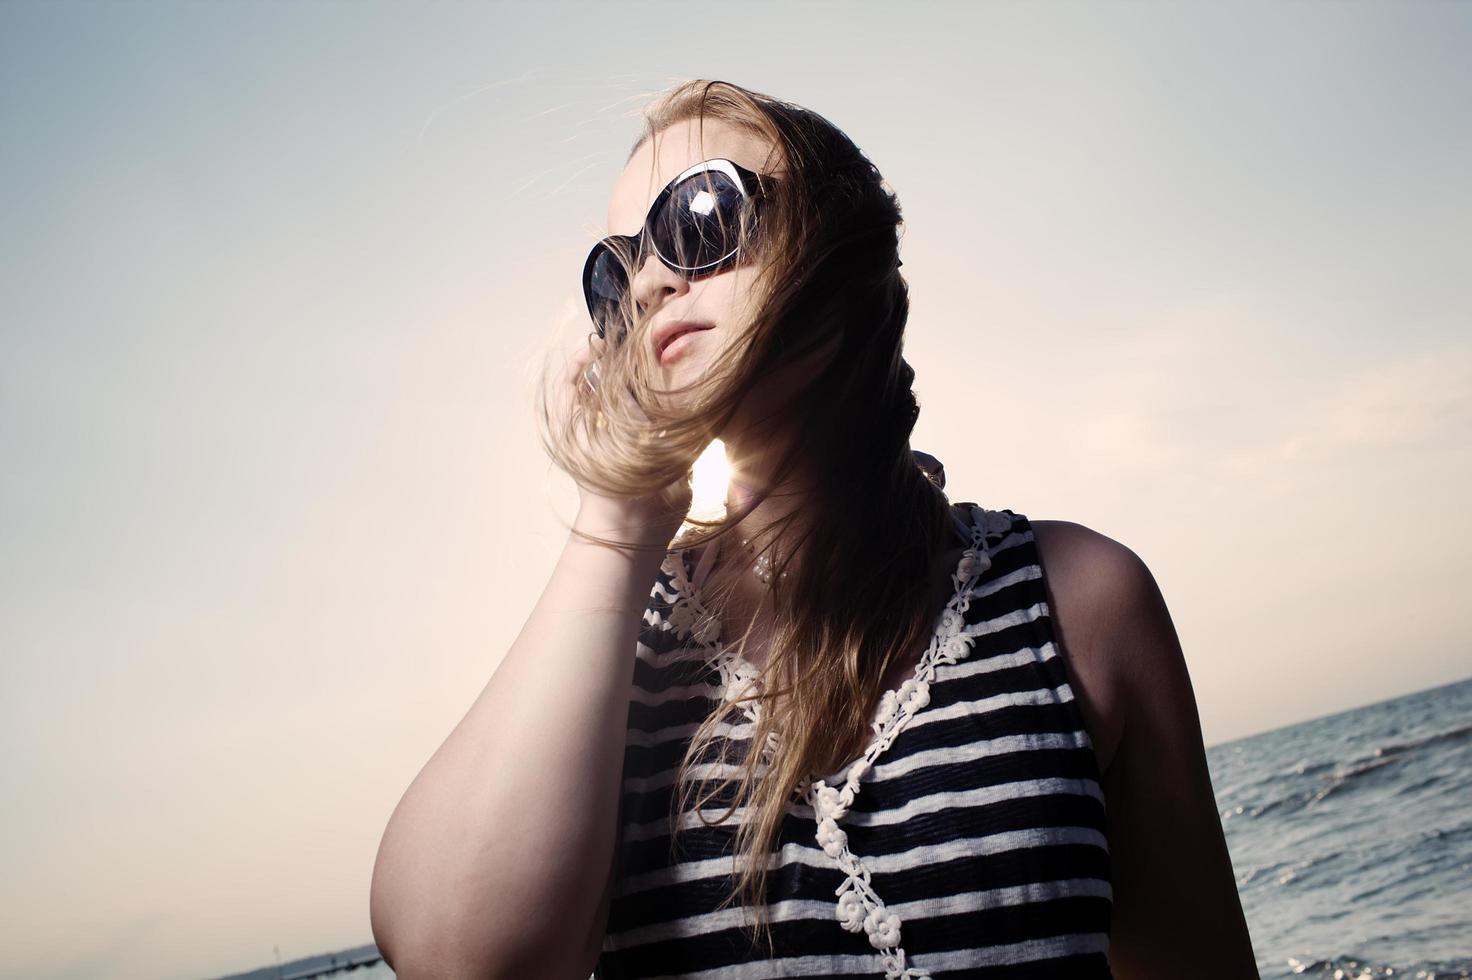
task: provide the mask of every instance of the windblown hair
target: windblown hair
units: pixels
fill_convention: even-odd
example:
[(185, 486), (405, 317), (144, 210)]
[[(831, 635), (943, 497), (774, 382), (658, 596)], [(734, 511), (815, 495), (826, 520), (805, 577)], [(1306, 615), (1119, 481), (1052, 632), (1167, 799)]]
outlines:
[[(837, 771), (863, 750), (890, 665), (926, 644), (931, 630), (935, 562), (948, 536), (947, 498), (912, 458), (908, 439), (920, 411), (901, 345), (909, 308), (907, 285), (899, 270), (900, 206), (877, 169), (838, 127), (810, 110), (726, 82), (697, 80), (678, 85), (647, 106), (639, 146), (676, 123), (717, 119), (761, 138), (773, 148), (757, 207), (742, 216), (742, 262), (736, 272), (751, 276), (745, 332), (707, 376), (682, 390), (660, 390), (646, 352), (649, 311), (628, 306), (629, 341), (611, 348), (599, 363), (603, 378), (569, 415), (554, 421), (543, 389), (540, 433), (551, 458), (582, 485), (614, 497), (646, 496), (681, 479), (761, 378), (829, 345), (837, 351), (787, 404), (770, 406), (772, 421), (793, 437), (777, 468), (785, 476), (799, 458), (817, 476), (787, 519), (774, 521), (754, 545), (774, 557), (773, 574), (789, 573), (772, 595), (774, 623), (769, 654), (747, 699), (726, 703), (705, 720), (690, 742), (672, 800), (674, 814), (693, 804), (710, 823), (744, 810), (736, 838), (738, 876), (727, 901), (745, 900), (770, 946), (770, 921), (766, 904), (768, 864), (789, 802), (808, 779)], [(701, 548), (732, 529), (745, 511), (709, 521), (692, 518), (668, 550)], [(741, 724), (755, 707), (750, 741), (716, 738), (721, 723)], [(726, 779), (693, 780), (692, 766), (725, 761)], [(702, 596), (719, 610), (723, 595)]]

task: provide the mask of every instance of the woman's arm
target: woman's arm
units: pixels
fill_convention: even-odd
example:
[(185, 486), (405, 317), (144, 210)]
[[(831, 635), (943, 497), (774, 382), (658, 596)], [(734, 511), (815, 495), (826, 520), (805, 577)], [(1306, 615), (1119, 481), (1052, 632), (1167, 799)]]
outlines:
[(1153, 575), (1137, 555), (1119, 542), (1074, 522), (1034, 520), (1032, 524), (1057, 635), (1099, 760), (1105, 796), (1114, 894), (1110, 960), (1118, 980), (1162, 980), (1175, 977), (1258, 978), (1254, 956), (1211, 786), (1194, 695), (1178, 638)]
[[(637, 633), (663, 555), (659, 552), (616, 551), (570, 537), (544, 591), (519, 635), (470, 709), (412, 782), (390, 819), (379, 848), (371, 885), (370, 916), (375, 941), (400, 979), (422, 978), (587, 977), (601, 948), (615, 850), (625, 732)], [(622, 540), (630, 533), (605, 512), (590, 517), (586, 504), (574, 527)]]
[[(580, 507), (572, 531), (629, 544), (627, 548), (604, 547), (572, 532), (535, 608), (470, 709), (413, 781), (390, 818), (375, 862), (370, 895), (370, 926), (384, 958), (403, 980), (521, 977), (586, 979), (601, 949), (614, 881), (627, 716), (638, 632), (666, 548), (691, 507), (690, 473), (660, 491), (632, 498), (610, 498), (579, 485)], [(607, 343), (591, 334), (588, 343), (571, 354), (546, 406), (564, 421), (596, 383), (585, 371), (606, 352)]]
[(1095, 615), (1094, 634), (1104, 640), (1123, 708), (1122, 738), (1104, 780), (1114, 893), (1110, 959), (1118, 980), (1173, 980), (1180, 977), (1231, 980), (1259, 977), (1209, 774), (1196, 701), (1181, 646), (1157, 582), (1143, 561), (1126, 547), (1100, 536), (1111, 547), (1091, 548)]

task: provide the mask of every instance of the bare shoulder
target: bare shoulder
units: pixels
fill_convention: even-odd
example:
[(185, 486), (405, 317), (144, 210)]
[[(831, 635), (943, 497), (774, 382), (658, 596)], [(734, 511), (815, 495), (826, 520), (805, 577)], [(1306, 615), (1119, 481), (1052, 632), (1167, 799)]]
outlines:
[[(1258, 975), (1211, 784), (1196, 701), (1180, 642), (1158, 585), (1145, 563), (1126, 546), (1077, 523), (1033, 520), (1032, 526), (1058, 638), (1080, 683), (1078, 692), (1086, 723), (1101, 727), (1094, 738), (1103, 778), (1115, 890), (1110, 960), (1117, 978), (1160, 978), (1186, 976), (1246, 978)], [(1199, 952), (1213, 950), (1205, 973)]]
[(1072, 677), (1102, 774), (1110, 768), (1120, 743), (1136, 670), (1125, 660), (1133, 645), (1125, 639), (1142, 628), (1138, 618), (1160, 593), (1146, 564), (1127, 546), (1082, 524), (1060, 520), (1030, 520), (1056, 635)]

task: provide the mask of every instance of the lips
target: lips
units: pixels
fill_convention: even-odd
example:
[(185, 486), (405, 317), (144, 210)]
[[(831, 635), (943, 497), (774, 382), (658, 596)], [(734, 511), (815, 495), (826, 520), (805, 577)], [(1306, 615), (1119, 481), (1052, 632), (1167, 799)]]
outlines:
[(657, 357), (662, 357), (671, 343), (684, 334), (713, 328), (713, 324), (695, 322), (691, 321), (670, 321), (655, 328), (652, 335), (652, 339)]

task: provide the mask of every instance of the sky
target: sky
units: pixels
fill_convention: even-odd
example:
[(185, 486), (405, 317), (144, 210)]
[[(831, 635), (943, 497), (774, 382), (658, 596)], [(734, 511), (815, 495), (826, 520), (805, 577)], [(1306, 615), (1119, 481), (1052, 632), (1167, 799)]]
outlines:
[(845, 3), (380, 5), (372, 3), (0, 4), (0, 766), (0, 978), (201, 978), (371, 941), (367, 892), (377, 846), (394, 804), (482, 689), (546, 583), (577, 500), (570, 480), (550, 466), (532, 429), (532, 384), (547, 355), (588, 332), (578, 277), (646, 102), (687, 77), (722, 78), (810, 107), (845, 129), (900, 195), (912, 306), (905, 349), (923, 408), (912, 444), (944, 460), (952, 498), (1085, 525), (1132, 548), (1155, 574), (1183, 644), (1208, 745), (1472, 676), (1464, 613), (1472, 570), (1472, 129), (1472, 3), (1078, 4)]

